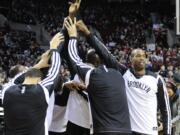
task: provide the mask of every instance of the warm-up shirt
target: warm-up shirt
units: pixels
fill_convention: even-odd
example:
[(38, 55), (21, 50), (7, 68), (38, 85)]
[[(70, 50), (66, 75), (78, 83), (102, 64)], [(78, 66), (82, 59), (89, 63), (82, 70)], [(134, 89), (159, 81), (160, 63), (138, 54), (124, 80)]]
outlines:
[(6, 130), (5, 128), (5, 134), (8, 135), (48, 135), (48, 125), (46, 115), (47, 110), (49, 102), (49, 98), (53, 91), (54, 87), (55, 86), (57, 82), (56, 82), (58, 75), (61, 63), (60, 57), (59, 53), (55, 50), (51, 50), (52, 53), (51, 58), (51, 66), (45, 79), (44, 79), (39, 83), (35, 85), (29, 85), (23, 84), (13, 85), (8, 88), (4, 91), (3, 97), (4, 117)]
[(55, 99), (53, 111), (52, 120), (51, 124), (49, 128), (49, 131), (58, 133), (62, 133), (66, 131), (67, 123), (68, 123), (68, 119), (66, 119), (65, 114), (66, 114), (67, 102), (69, 97), (69, 93), (70, 93), (69, 89), (65, 88), (63, 88), (63, 89), (55, 94)]
[(95, 49), (99, 56), (103, 59), (105, 63), (108, 68), (112, 68), (118, 70), (123, 76), (124, 77), (127, 96), (129, 106), (130, 114), (131, 125), (132, 131), (138, 132), (144, 134), (152, 135), (156, 135), (158, 134), (157, 125), (157, 107), (159, 107), (162, 115), (164, 128), (163, 130), (165, 135), (166, 134), (171, 134), (171, 118), (169, 102), (167, 91), (163, 80), (160, 76), (156, 76), (148, 71), (146, 71), (146, 74), (141, 77), (138, 77), (134, 74), (132, 69), (128, 70), (125, 66), (120, 64), (115, 58), (107, 49), (105, 46), (96, 36), (90, 35), (88, 39), (89, 42), (91, 46)]
[[(91, 111), (89, 101), (89, 97), (86, 91), (80, 91), (72, 90), (70, 93), (68, 100), (66, 114), (66, 119), (67, 119), (72, 123), (81, 127), (85, 128), (90, 129), (90, 126), (92, 123)], [(82, 83), (80, 79), (77, 74), (76, 74), (73, 80), (74, 81), (78, 83)]]
[[(159, 100), (159, 104), (161, 108), (167, 106), (167, 112), (170, 116), (169, 104), (168, 101), (168, 97), (165, 84), (164, 84), (162, 79), (159, 77), (154, 75), (150, 72), (145, 72), (147, 73), (143, 76), (139, 78), (135, 76), (131, 70), (127, 70), (123, 77), (124, 77), (126, 84), (126, 88), (128, 99), (129, 106), (130, 106), (129, 110), (131, 115), (131, 120), (132, 130), (137, 132), (147, 134), (156, 135), (158, 134), (157, 115), (157, 111), (158, 107), (157, 102), (157, 97)], [(169, 123), (172, 121), (171, 120), (168, 116), (165, 122)], [(167, 127), (169, 130), (170, 133), (170, 127)], [(166, 125), (170, 126), (170, 124)], [(143, 125), (140, 124), (143, 123)]]
[[(51, 125), (49, 129), (49, 131), (59, 133), (65, 132), (66, 130), (67, 125), (68, 121), (76, 125), (89, 129), (91, 124), (92, 120), (91, 121), (90, 105), (88, 101), (89, 98), (88, 97), (87, 92), (83, 91), (70, 90), (67, 88), (63, 87), (62, 91), (56, 93), (55, 99), (55, 103), (53, 111), (53, 116)], [(74, 81), (80, 83), (82, 83), (79, 78), (77, 74), (76, 74), (73, 80)]]
[(119, 71), (111, 68), (107, 68), (103, 65), (97, 68), (93, 69), (93, 67), (86, 64), (82, 62), (82, 59), (78, 56), (77, 45), (77, 39), (75, 38), (71, 38), (69, 42), (68, 48), (69, 54), (72, 64), (74, 68), (77, 73), (85, 83), (87, 87), (87, 91), (89, 95), (91, 106), (93, 122), (94, 133), (107, 133), (107, 132), (112, 134), (114, 133), (119, 134), (126, 133), (130, 133), (131, 131), (129, 115), (127, 99), (126, 96), (124, 79)]

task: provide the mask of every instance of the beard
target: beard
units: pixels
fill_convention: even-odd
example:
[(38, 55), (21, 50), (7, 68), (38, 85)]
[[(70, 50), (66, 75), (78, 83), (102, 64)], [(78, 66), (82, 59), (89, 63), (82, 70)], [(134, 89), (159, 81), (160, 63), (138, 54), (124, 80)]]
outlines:
[(145, 65), (141, 65), (140, 63), (135, 63), (133, 66), (134, 70), (138, 72), (144, 70), (145, 69)]

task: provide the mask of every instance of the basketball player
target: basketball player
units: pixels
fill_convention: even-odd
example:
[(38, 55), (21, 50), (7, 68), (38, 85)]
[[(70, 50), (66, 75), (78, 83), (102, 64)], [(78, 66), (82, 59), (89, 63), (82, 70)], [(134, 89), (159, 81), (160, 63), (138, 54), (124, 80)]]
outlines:
[(77, 24), (78, 29), (84, 33), (87, 37), (90, 44), (104, 61), (106, 66), (109, 68), (117, 69), (124, 77), (127, 96), (129, 107), (131, 126), (134, 135), (158, 135), (157, 122), (157, 106), (159, 105), (161, 112), (163, 116), (163, 124), (164, 126), (163, 131), (165, 135), (169, 135), (171, 132), (171, 118), (169, 102), (168, 96), (164, 81), (158, 74), (158, 76), (151, 72), (146, 70), (145, 67), (146, 56), (144, 50), (140, 49), (134, 49), (131, 54), (130, 58), (131, 64), (131, 68), (127, 69), (124, 65), (118, 63), (118, 61), (112, 55), (101, 41), (95, 36), (91, 34), (91, 33), (83, 22), (84, 21), (78, 21)]
[(70, 38), (68, 48), (69, 55), (73, 66), (75, 70), (81, 79), (85, 82), (90, 99), (91, 103), (92, 114), (93, 120), (94, 135), (127, 135), (131, 134), (128, 106), (126, 96), (124, 80), (121, 74), (116, 70), (108, 68), (102, 63), (98, 68), (88, 65), (82, 62), (81, 58), (78, 56), (77, 47), (77, 39), (76, 20), (75, 18), (72, 22), (71, 18), (69, 18), (65, 20), (65, 27), (67, 28), (69, 35)]
[[(62, 34), (58, 33), (53, 38), (50, 43), (50, 51), (48, 51), (44, 54), (45, 56), (44, 58), (40, 60), (38, 64), (37, 64), (32, 68), (28, 70), (25, 74), (25, 79), (23, 83), (18, 85), (15, 85), (11, 86), (4, 91), (3, 98), (3, 103), (5, 118), (5, 134), (8, 135), (20, 135), (24, 134), (29, 135), (47, 135), (48, 133), (48, 125), (46, 117), (46, 114), (49, 102), (49, 98), (51, 95), (57, 82), (56, 82), (58, 75), (61, 63), (60, 56), (57, 50), (58, 45), (65, 40)], [(42, 80), (42, 73), (39, 69), (44, 67), (48, 67), (48, 66), (49, 56), (51, 60), (51, 65), (48, 71), (46, 78)]]

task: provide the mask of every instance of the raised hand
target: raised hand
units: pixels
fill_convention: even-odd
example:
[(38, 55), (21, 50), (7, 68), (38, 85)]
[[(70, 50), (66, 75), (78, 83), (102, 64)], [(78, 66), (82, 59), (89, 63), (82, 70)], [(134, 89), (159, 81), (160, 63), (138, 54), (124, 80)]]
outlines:
[(41, 55), (41, 59), (40, 60), (37, 64), (32, 67), (38, 69), (49, 67), (49, 66), (48, 62), (50, 57), (49, 54), (50, 51), (48, 49), (46, 52)]
[(77, 37), (77, 33), (76, 24), (76, 18), (73, 18), (73, 21), (70, 17), (66, 17), (68, 18), (65, 18), (64, 22), (64, 26), (65, 26), (68, 32), (70, 38), (71, 37)]
[(77, 29), (87, 36), (88, 34), (89, 36), (90, 32), (89, 30), (82, 20), (79, 20), (76, 24)]
[(58, 46), (63, 42), (64, 42), (64, 37), (62, 33), (58, 33), (51, 39), (50, 44), (50, 49), (57, 49)]
[(78, 83), (74, 81), (72, 81), (64, 83), (64, 87), (65, 87), (71, 90), (85, 90), (86, 88), (84, 84)]
[(69, 2), (70, 5), (69, 10), (69, 15), (71, 18), (75, 16), (75, 15), (79, 9), (80, 8), (81, 0), (75, 0), (74, 4), (73, 2)]

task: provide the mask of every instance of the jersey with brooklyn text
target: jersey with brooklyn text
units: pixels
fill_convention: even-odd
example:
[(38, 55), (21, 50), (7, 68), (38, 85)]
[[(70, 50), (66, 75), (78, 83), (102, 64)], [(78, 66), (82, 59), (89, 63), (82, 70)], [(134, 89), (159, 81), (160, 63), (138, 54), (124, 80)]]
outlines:
[(130, 115), (132, 131), (137, 132), (141, 134), (156, 135), (157, 133), (157, 120), (156, 116), (157, 110), (157, 103), (162, 115), (163, 126), (163, 130), (164, 134), (169, 135), (171, 134), (171, 115), (168, 96), (167, 90), (163, 79), (160, 75), (156, 75), (150, 71), (146, 71), (146, 74), (140, 77), (139, 75), (139, 77), (134, 73), (133, 69), (129, 69), (125, 66), (118, 62), (114, 56), (110, 53), (106, 47), (96, 36), (92, 35), (91, 34), (88, 38), (89, 45), (90, 44), (96, 51), (96, 52), (103, 60), (107, 68), (112, 68), (117, 70), (124, 76), (126, 87), (128, 104)]
[(128, 100), (130, 116), (131, 125), (132, 131), (133, 131), (146, 134), (156, 135), (158, 134), (157, 129), (157, 104), (158, 80), (157, 78), (151, 75), (145, 75), (140, 78), (138, 78), (129, 70), (127, 70), (123, 76), (125, 80), (126, 89)]

